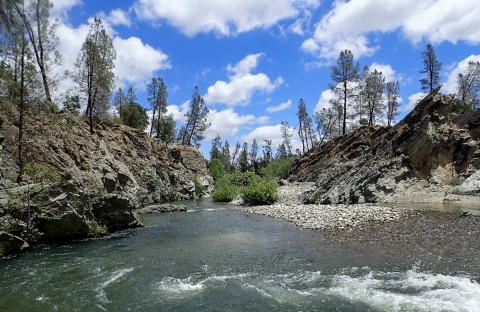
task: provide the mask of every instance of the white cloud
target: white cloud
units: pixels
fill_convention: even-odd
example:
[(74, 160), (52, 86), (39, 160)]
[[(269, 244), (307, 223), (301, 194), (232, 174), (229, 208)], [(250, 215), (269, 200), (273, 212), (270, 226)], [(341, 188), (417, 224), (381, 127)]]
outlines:
[(401, 82), (403, 78), (399, 75), (397, 75), (395, 71), (390, 65), (386, 64), (380, 64), (375, 62), (371, 64), (370, 69), (372, 71), (376, 69), (378, 72), (382, 72), (386, 82), (393, 82), (397, 81)]
[(98, 13), (97, 15), (102, 21), (103, 22), (110, 25), (111, 26), (123, 25), (124, 26), (130, 27), (132, 23), (128, 13), (120, 9), (113, 9), (108, 15), (103, 12)]
[(235, 65), (228, 64), (227, 68), (229, 78), (228, 82), (222, 81), (218, 81), (207, 89), (207, 93), (204, 97), (205, 103), (222, 103), (230, 106), (239, 105), (249, 105), (251, 98), (255, 92), (271, 93), (279, 86), (285, 82), (279, 75), (273, 83), (268, 76), (263, 73), (253, 74), (251, 73), (257, 66), (259, 58), (263, 56), (263, 53), (249, 55)]
[(373, 32), (380, 32), (384, 33), (399, 30), (405, 38), (415, 44), (424, 39), (434, 43), (440, 43), (444, 41), (456, 42), (462, 40), (473, 43), (480, 43), (480, 32), (478, 32), (478, 17), (480, 13), (480, 7), (477, 0), (465, 0), (454, 2), (450, 0), (426, 0), (422, 1), (414, 0), (383, 0), (381, 6), (377, 0), (338, 0), (334, 2), (332, 10), (321, 19), (318, 23), (313, 37), (304, 41), (301, 48), (306, 52), (311, 53), (322, 59), (336, 59), (342, 50), (349, 49), (356, 58), (372, 55), (378, 47), (369, 42), (367, 35)]
[(137, 0), (134, 6), (134, 10), (139, 18), (145, 20), (155, 22), (165, 20), (172, 25), (188, 36), (192, 36), (198, 33), (212, 31), (224, 36), (235, 35), (239, 33), (246, 32), (256, 29), (266, 29), (274, 25), (283, 20), (292, 19), (297, 17), (303, 12), (317, 8), (320, 4), (320, 0), (285, 0), (269, 1), (247, 0), (231, 0), (227, 1), (209, 0), (198, 1), (196, 0)]
[(134, 85), (139, 89), (145, 89), (147, 83), (154, 75), (155, 71), (163, 70), (171, 68), (170, 62), (168, 56), (161, 51), (155, 49), (149, 45), (144, 43), (138, 37), (132, 37), (125, 39), (116, 36), (113, 41), (117, 54), (114, 71), (121, 84), (119, 85)]
[[(254, 129), (249, 133), (241, 137), (242, 140), (250, 145), (252, 144), (255, 138), (260, 148), (260, 154), (262, 149), (261, 147), (266, 145), (265, 140), (272, 140), (272, 147), (275, 151), (279, 145), (283, 143), (283, 139), (281, 135), (281, 131), (280, 124), (272, 126), (262, 126)], [(290, 127), (289, 132), (294, 135), (291, 142), (293, 146), (292, 151), (293, 153), (297, 149), (301, 149), (302, 146), (294, 128)]]
[(418, 93), (412, 94), (412, 95), (408, 97), (408, 104), (400, 110), (407, 113), (414, 109), (417, 103), (421, 100), (427, 95), (428, 95), (427, 93), (419, 92)]
[(220, 135), (222, 137), (229, 136), (233, 136), (237, 134), (242, 128), (248, 125), (263, 124), (269, 121), (267, 116), (258, 117), (258, 118), (251, 114), (247, 115), (241, 115), (236, 112), (231, 108), (222, 111), (210, 110), (208, 117), (208, 121), (211, 125), (204, 133), (207, 139), (213, 139), (216, 135)]
[(287, 102), (279, 104), (278, 106), (271, 106), (266, 109), (267, 112), (272, 113), (282, 111), (286, 109), (290, 108), (292, 103), (291, 100), (288, 100)]
[(328, 89), (322, 92), (316, 106), (314, 110), (314, 112), (320, 112), (323, 108), (328, 109), (331, 105), (329, 101), (330, 101), (330, 99), (334, 98), (334, 94), (332, 90)]
[(189, 100), (181, 104), (182, 105), (178, 105), (172, 104), (167, 106), (167, 114), (173, 114), (173, 116), (174, 120), (181, 124), (185, 123), (185, 113), (188, 111), (190, 102)]
[(58, 18), (64, 20), (64, 21), (68, 20), (67, 13), (74, 6), (82, 4), (82, 0), (49, 0), (53, 3), (53, 7), (50, 11), (50, 16), (54, 18)]
[[(171, 69), (171, 65), (168, 56), (160, 50), (154, 48), (149, 45), (142, 42), (142, 40), (136, 37), (131, 37), (126, 39), (116, 36), (113, 40), (117, 55), (114, 72), (118, 81), (117, 87), (121, 86), (132, 85), (139, 89), (144, 89), (148, 81), (153, 77), (155, 72), (159, 70)], [(62, 65), (55, 68), (54, 73), (61, 76), (67, 70), (71, 72), (74, 70), (74, 64), (90, 29), (90, 24), (82, 24), (75, 28), (66, 23), (61, 21), (58, 26), (57, 31), (57, 35), (59, 38), (59, 51), (62, 56)], [(55, 96), (65, 92), (74, 85), (70, 78), (62, 79)], [(107, 23), (104, 23), (107, 30), (111, 26)], [(93, 18), (88, 20), (93, 23)]]
[(449, 93), (453, 94), (457, 92), (457, 82), (458, 74), (463, 73), (464, 73), (468, 66), (468, 63), (472, 61), (473, 62), (480, 62), (480, 55), (470, 55), (470, 56), (463, 60), (459, 62), (455, 68), (451, 71), (446, 82), (443, 84), (442, 91), (444, 93)]
[(252, 143), (255, 138), (260, 146), (264, 145), (264, 140), (272, 140), (272, 147), (276, 148), (280, 144), (284, 141), (281, 136), (281, 132), (280, 125), (276, 125), (274, 126), (263, 126), (256, 128), (248, 134), (241, 137), (244, 142)]

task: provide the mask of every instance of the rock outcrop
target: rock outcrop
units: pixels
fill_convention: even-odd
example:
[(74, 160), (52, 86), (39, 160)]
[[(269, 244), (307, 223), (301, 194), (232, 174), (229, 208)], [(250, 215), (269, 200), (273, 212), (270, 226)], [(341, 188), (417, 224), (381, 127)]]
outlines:
[(400, 122), (392, 127), (363, 127), (354, 132), (326, 143), (310, 151), (293, 163), (289, 180), (303, 182), (315, 182), (316, 188), (306, 196), (305, 202), (334, 203), (352, 203), (402, 201), (422, 201), (421, 194), (427, 193), (443, 197), (451, 193), (460, 192), (462, 188), (455, 190), (453, 185), (459, 184), (463, 181), (469, 185), (469, 193), (479, 192), (478, 184), (471, 180), (478, 181), (478, 173), (476, 178), (467, 179), (480, 169), (480, 110), (467, 110), (457, 114), (458, 104), (450, 95), (438, 95), (439, 87), (426, 97)]
[(14, 184), (18, 170), (16, 151), (17, 147), (18, 127), (5, 118), (1, 120), (0, 137), (0, 230), (32, 244), (62, 241), (101, 235), (141, 225), (134, 211), (141, 207), (166, 201), (191, 199), (195, 197), (195, 180), (199, 181), (203, 189), (202, 195), (207, 196), (213, 191), (213, 178), (209, 176), (203, 156), (199, 151), (191, 147), (168, 146), (162, 141), (149, 137), (145, 132), (120, 125), (112, 125), (97, 120), (96, 131), (93, 135), (88, 132), (88, 125), (84, 119), (65, 114), (49, 115), (44, 115), (26, 120), (24, 149), (25, 163), (34, 165), (27, 170), (23, 185)]

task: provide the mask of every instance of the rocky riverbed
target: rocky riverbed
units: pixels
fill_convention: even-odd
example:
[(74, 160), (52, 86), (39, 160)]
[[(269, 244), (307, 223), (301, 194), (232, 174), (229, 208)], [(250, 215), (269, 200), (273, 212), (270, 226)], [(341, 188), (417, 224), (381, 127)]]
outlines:
[(280, 199), (279, 203), (267, 206), (261, 206), (243, 207), (246, 212), (280, 218), (292, 222), (301, 228), (317, 230), (333, 241), (361, 246), (370, 245), (385, 246), (389, 245), (402, 246), (421, 251), (439, 257), (460, 253), (467, 259), (474, 261), (480, 261), (480, 216), (467, 213), (450, 213), (428, 209), (417, 209), (382, 206), (378, 205), (338, 205), (300, 204), (304, 194), (313, 187), (313, 183), (290, 183), (279, 188)]

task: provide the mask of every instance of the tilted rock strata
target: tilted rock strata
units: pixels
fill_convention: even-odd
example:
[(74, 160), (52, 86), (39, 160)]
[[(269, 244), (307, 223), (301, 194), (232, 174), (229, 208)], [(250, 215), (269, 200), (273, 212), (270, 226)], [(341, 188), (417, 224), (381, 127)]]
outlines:
[[(169, 200), (191, 199), (195, 197), (195, 178), (203, 185), (203, 195), (207, 196), (213, 190), (213, 179), (209, 176), (203, 156), (199, 151), (191, 147), (171, 147), (157, 139), (150, 138), (145, 132), (120, 125), (109, 125), (99, 122), (93, 135), (88, 132), (88, 124), (82, 119), (63, 114), (44, 116), (27, 120), (25, 138), (25, 159), (27, 163), (53, 167), (60, 177), (61, 182), (56, 184), (51, 181), (41, 181), (42, 183), (25, 183), (19, 186), (11, 182), (15, 180), (18, 169), (16, 161), (16, 141), (18, 128), (13, 124), (1, 119), (0, 140), (0, 229), (33, 245), (103, 235), (119, 230), (142, 226), (134, 210), (143, 206)], [(34, 181), (29, 176), (26, 181)]]
[[(394, 201), (398, 198), (416, 197), (420, 202), (422, 192), (435, 192), (446, 195), (455, 191), (450, 182), (464, 180), (480, 169), (480, 110), (470, 110), (460, 114), (454, 113), (455, 104), (451, 95), (437, 95), (437, 89), (420, 102), (403, 120), (393, 127), (363, 127), (349, 134), (331, 141), (311, 150), (293, 163), (289, 180), (301, 182), (315, 182), (315, 189), (305, 197), (305, 202), (314, 202), (326, 204), (347, 203), (360, 203)], [(469, 189), (471, 193), (478, 193), (480, 189)], [(469, 185), (476, 185), (470, 181)]]

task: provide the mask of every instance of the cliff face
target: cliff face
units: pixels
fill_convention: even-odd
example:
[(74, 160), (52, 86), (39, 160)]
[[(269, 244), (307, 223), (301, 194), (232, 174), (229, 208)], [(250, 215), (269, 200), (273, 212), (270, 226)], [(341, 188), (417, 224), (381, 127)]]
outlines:
[[(480, 168), (480, 110), (468, 110), (462, 113), (454, 113), (457, 107), (451, 95), (437, 95), (437, 89), (420, 102), (402, 121), (393, 127), (364, 127), (352, 133), (325, 144), (312, 150), (294, 162), (289, 180), (316, 182), (316, 190), (307, 196), (307, 201), (318, 201), (322, 203), (354, 203), (392, 201), (401, 198), (406, 201), (414, 195), (426, 190), (443, 195), (452, 191), (452, 184), (456, 184), (475, 174)], [(457, 192), (478, 192), (478, 188), (466, 189), (464, 184), (458, 188)]]
[(88, 124), (81, 118), (74, 118), (68, 115), (59, 114), (26, 120), (25, 146), (25, 162), (52, 168), (54, 175), (60, 179), (54, 183), (47, 178), (35, 177), (40, 169), (34, 169), (27, 178), (27, 183), (21, 186), (14, 184), (18, 170), (16, 153), (18, 129), (15, 125), (4, 120), (0, 130), (0, 231), (5, 238), (12, 239), (7, 234), (12, 234), (32, 243), (66, 240), (100, 234), (140, 225), (132, 210), (145, 205), (170, 200), (190, 199), (195, 197), (195, 179), (203, 185), (203, 195), (208, 195), (213, 189), (213, 179), (209, 176), (203, 156), (198, 150), (190, 147), (167, 146), (159, 140), (151, 138), (144, 132), (123, 126), (98, 123), (95, 134), (91, 135), (88, 130)]

